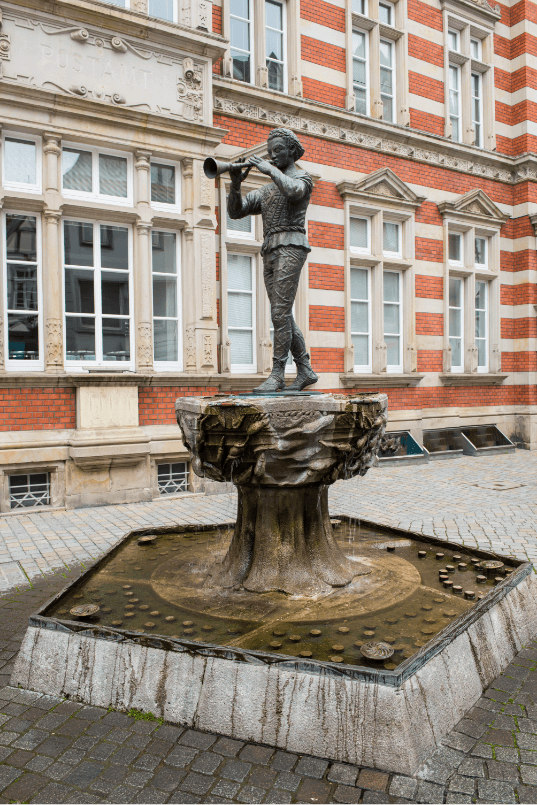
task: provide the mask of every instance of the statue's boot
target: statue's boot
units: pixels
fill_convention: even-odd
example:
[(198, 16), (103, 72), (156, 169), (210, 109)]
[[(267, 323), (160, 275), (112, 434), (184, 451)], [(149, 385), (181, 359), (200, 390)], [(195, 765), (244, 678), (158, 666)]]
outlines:
[(273, 358), (273, 367), (270, 375), (262, 384), (253, 390), (255, 392), (276, 392), (285, 388), (285, 370), (286, 362), (275, 358)]
[(318, 377), (311, 366), (309, 353), (304, 352), (298, 357), (294, 357), (295, 364), (297, 365), (297, 376), (291, 384), (286, 390), (291, 391), (300, 391), (306, 387), (315, 383), (318, 381)]

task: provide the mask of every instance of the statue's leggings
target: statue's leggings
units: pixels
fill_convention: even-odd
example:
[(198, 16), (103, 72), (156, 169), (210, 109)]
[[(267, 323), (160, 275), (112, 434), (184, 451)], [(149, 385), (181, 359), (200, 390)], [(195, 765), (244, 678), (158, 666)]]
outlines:
[(271, 307), (271, 316), (274, 329), (274, 359), (286, 362), (290, 350), (296, 362), (306, 355), (306, 346), (304, 338), (292, 315), (292, 309), (296, 294), (302, 268), (309, 252), (304, 248), (291, 245), (277, 247), (264, 255), (264, 280)]

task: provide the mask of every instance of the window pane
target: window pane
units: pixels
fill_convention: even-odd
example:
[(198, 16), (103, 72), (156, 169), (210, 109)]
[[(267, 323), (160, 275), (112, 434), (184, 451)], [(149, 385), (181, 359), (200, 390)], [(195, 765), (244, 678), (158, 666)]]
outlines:
[(39, 360), (38, 330), (38, 316), (33, 314), (28, 315), (24, 314), (8, 314), (8, 352), (10, 360)]
[(6, 214), (6, 237), (7, 259), (13, 261), (19, 261), (35, 262), (37, 258), (36, 233), (36, 218), (22, 215), (18, 215)]
[(448, 239), (448, 252), (449, 260), (456, 262), (461, 262), (461, 236), (457, 234), (449, 234)]
[(283, 65), (273, 61), (267, 60), (268, 76), (268, 82), (269, 88), (278, 91), (283, 91)]
[(101, 264), (103, 268), (114, 268), (128, 271), (128, 228), (109, 225), (100, 225), (101, 255)]
[(475, 334), (476, 338), (486, 338), (486, 312), (483, 310), (476, 310), (475, 319)]
[(66, 221), (64, 224), (64, 239), (65, 265), (93, 266), (94, 262), (93, 255), (93, 224), (89, 224), (78, 222)]
[(458, 33), (454, 31), (449, 31), (448, 34), (448, 38), (449, 48), (454, 51), (458, 51)]
[(119, 361), (121, 362), (130, 360), (129, 327), (129, 319), (113, 319), (103, 318), (102, 325), (103, 351), (103, 359), (106, 361)]
[(232, 292), (228, 294), (228, 323), (229, 327), (239, 327), (243, 328), (252, 326), (252, 295), (244, 293)]
[(175, 277), (153, 276), (153, 315), (159, 317), (177, 317), (177, 306), (176, 302), (177, 294), (177, 285)]
[(163, 320), (154, 320), (154, 361), (178, 361), (178, 325), (177, 321)]
[[(486, 238), (475, 238), (475, 263), (482, 265), (486, 264)], [(485, 283), (477, 283), (483, 285)]]
[(360, 114), (366, 115), (367, 113), (366, 93), (365, 89), (358, 89), (355, 84), (354, 88), (355, 98), (356, 102), (355, 111)]
[(381, 93), (392, 94), (392, 70), (385, 68), (380, 68)]
[(233, 79), (250, 82), (250, 56), (237, 52), (232, 49), (231, 54), (233, 62)]
[(248, 0), (230, 0), (230, 13), (235, 16), (241, 17), (245, 19), (249, 19), (249, 4)]
[(64, 148), (62, 154), (63, 189), (92, 193), (92, 156), (91, 152), (77, 150), (68, 148)]
[(487, 367), (487, 357), (486, 340), (482, 339), (476, 342), (478, 353), (478, 367)]
[(268, 1), (265, 3), (266, 25), (277, 30), (282, 30), (283, 26), (283, 17), (281, 4)]
[(399, 224), (384, 222), (383, 225), (383, 248), (385, 252), (399, 252)]
[(176, 235), (173, 233), (159, 232), (152, 232), (152, 268), (154, 272), (173, 274), (177, 274), (176, 257)]
[(149, 15), (167, 20), (173, 20), (173, 6), (174, 0), (149, 0), (149, 6), (148, 11)]
[(354, 348), (354, 362), (355, 366), (367, 366), (369, 363), (369, 339), (368, 335), (352, 335), (352, 341)]
[(22, 475), (10, 476), (9, 480), (10, 492), (10, 508), (15, 509), (29, 507), (50, 505), (50, 482), (48, 473), (34, 473), (29, 475)]
[(248, 51), (250, 50), (250, 27), (249, 23), (232, 17), (230, 21), (231, 25), (231, 42), (233, 47), (241, 50)]
[(228, 335), (231, 346), (231, 364), (244, 364), (248, 365), (253, 363), (253, 340), (251, 332), (229, 331)]
[(478, 281), (476, 284), (476, 288), (475, 305), (476, 309), (486, 310), (486, 282), (482, 281)]
[(385, 302), (399, 302), (399, 274), (394, 272), (384, 272), (383, 283), (383, 298)]
[(366, 300), (368, 299), (368, 273), (367, 269), (352, 269), (351, 270), (351, 299)]
[(84, 360), (95, 361), (96, 357), (95, 352), (95, 321), (94, 317), (83, 317), (67, 316), (65, 320), (66, 356), (67, 360), (84, 361)]
[(10, 262), (7, 266), (7, 306), (9, 310), (23, 310), (30, 311), (38, 309), (37, 285), (37, 265), (10, 264)]
[(459, 133), (459, 125), (458, 120), (454, 119), (451, 119), (452, 129), (452, 137), (454, 141), (459, 141), (460, 138)]
[(381, 40), (379, 49), (380, 61), (380, 66), (391, 67), (392, 65), (392, 47), (390, 43)]
[(366, 56), (366, 39), (365, 34), (358, 31), (353, 31), (353, 35), (352, 39), (353, 43), (353, 55), (364, 60)]
[(458, 98), (458, 94), (454, 92), (450, 92), (449, 98), (450, 100), (450, 114), (458, 116), (458, 105), (459, 101)]
[(93, 314), (95, 311), (94, 294), (94, 272), (90, 270), (65, 268), (65, 310), (69, 313), (80, 313)]
[(462, 281), (457, 279), (450, 278), (449, 283), (449, 305), (455, 307), (461, 307), (462, 299)]
[(462, 312), (460, 308), (456, 309), (449, 309), (449, 335), (455, 337), (460, 337), (462, 334)]
[(116, 197), (127, 197), (127, 159), (121, 157), (99, 154), (99, 191), (102, 195), (106, 195)]
[(102, 271), (101, 276), (102, 302), (102, 313), (116, 315), (129, 315), (129, 280), (128, 275), (121, 273)]
[(388, 25), (392, 25), (392, 7), (381, 3), (379, 5), (379, 20), (380, 22)]
[(399, 305), (391, 304), (384, 304), (384, 330), (386, 334), (397, 334), (400, 332)]
[(110, 4), (111, 4), (124, 8), (126, 7), (126, 0), (105, 0)]
[(350, 244), (352, 248), (368, 249), (368, 223), (367, 219), (357, 218), (350, 217)]
[(449, 341), (451, 347), (452, 353), (452, 367), (462, 367), (462, 342), (460, 338), (450, 338)]
[(366, 12), (365, 7), (365, 0), (352, 0), (352, 11), (359, 14), (365, 15)]
[(229, 254), (228, 257), (228, 288), (231, 290), (252, 290), (252, 272), (251, 257), (244, 255)]
[(387, 346), (387, 364), (391, 366), (398, 366), (400, 362), (399, 350), (400, 338), (397, 336), (385, 336), (385, 342)]
[(393, 102), (391, 98), (382, 97), (383, 109), (383, 119), (391, 123), (393, 119)]
[(450, 65), (449, 70), (449, 76), (450, 80), (449, 84), (451, 89), (458, 90), (459, 81), (459, 77), (458, 68)]
[(246, 233), (244, 234), (251, 234), (252, 230), (252, 216), (247, 216), (240, 219), (231, 219), (227, 214), (227, 231)]
[(151, 198), (152, 202), (170, 204), (176, 204), (175, 187), (175, 167), (167, 165), (151, 164)]
[(356, 333), (367, 333), (369, 329), (368, 322), (368, 302), (351, 302), (351, 332)]
[(34, 142), (15, 139), (6, 137), (4, 146), (5, 150), (4, 159), (5, 181), (35, 185), (37, 183), (36, 166), (36, 146)]

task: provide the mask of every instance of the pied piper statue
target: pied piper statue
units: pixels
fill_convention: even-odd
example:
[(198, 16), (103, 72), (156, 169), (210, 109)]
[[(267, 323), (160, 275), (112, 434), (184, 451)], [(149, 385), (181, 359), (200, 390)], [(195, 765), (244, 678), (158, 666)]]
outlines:
[[(285, 128), (277, 128), (269, 134), (267, 145), (270, 161), (255, 155), (243, 162), (233, 163), (228, 168), (231, 179), (231, 187), (228, 199), (228, 214), (231, 219), (238, 219), (251, 215), (262, 214), (264, 240), (261, 252), (263, 257), (265, 285), (269, 299), (274, 330), (273, 367), (270, 376), (254, 391), (263, 392), (276, 392), (285, 388), (285, 368), (290, 350), (297, 368), (297, 377), (286, 390), (299, 391), (317, 382), (318, 378), (311, 366), (303, 335), (294, 319), (292, 310), (302, 269), (310, 249), (306, 235), (305, 218), (314, 183), (308, 173), (297, 168), (294, 162), (304, 155), (304, 148), (293, 132)], [(261, 189), (250, 192), (243, 198), (241, 194), (241, 183), (253, 167), (272, 178), (272, 182)]]

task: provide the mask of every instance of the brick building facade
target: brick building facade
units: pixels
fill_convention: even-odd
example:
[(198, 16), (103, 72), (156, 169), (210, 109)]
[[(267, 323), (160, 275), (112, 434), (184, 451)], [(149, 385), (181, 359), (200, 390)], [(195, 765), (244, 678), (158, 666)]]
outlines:
[[(420, 442), (423, 429), (495, 423), (522, 447), (537, 446), (537, 293), (535, 228), (537, 224), (536, 4), (491, 5), (485, 0), (203, 0), (1, 0), (0, 73), (3, 282), (0, 289), (0, 403), (2, 512), (19, 505), (77, 506), (147, 499), (182, 489), (185, 454), (174, 419), (173, 402), (180, 395), (250, 390), (269, 374), (271, 359), (271, 322), (262, 277), (260, 220), (229, 221), (225, 209), (228, 175), (209, 183), (201, 169), (206, 155), (230, 159), (265, 153), (266, 136), (275, 125), (294, 129), (307, 151), (299, 164), (314, 177), (314, 189), (308, 213), (308, 236), (312, 249), (301, 278), (294, 310), (324, 391), (383, 390), (389, 395), (390, 429), (409, 429)], [(247, 191), (268, 180), (253, 170), (244, 184)]]

